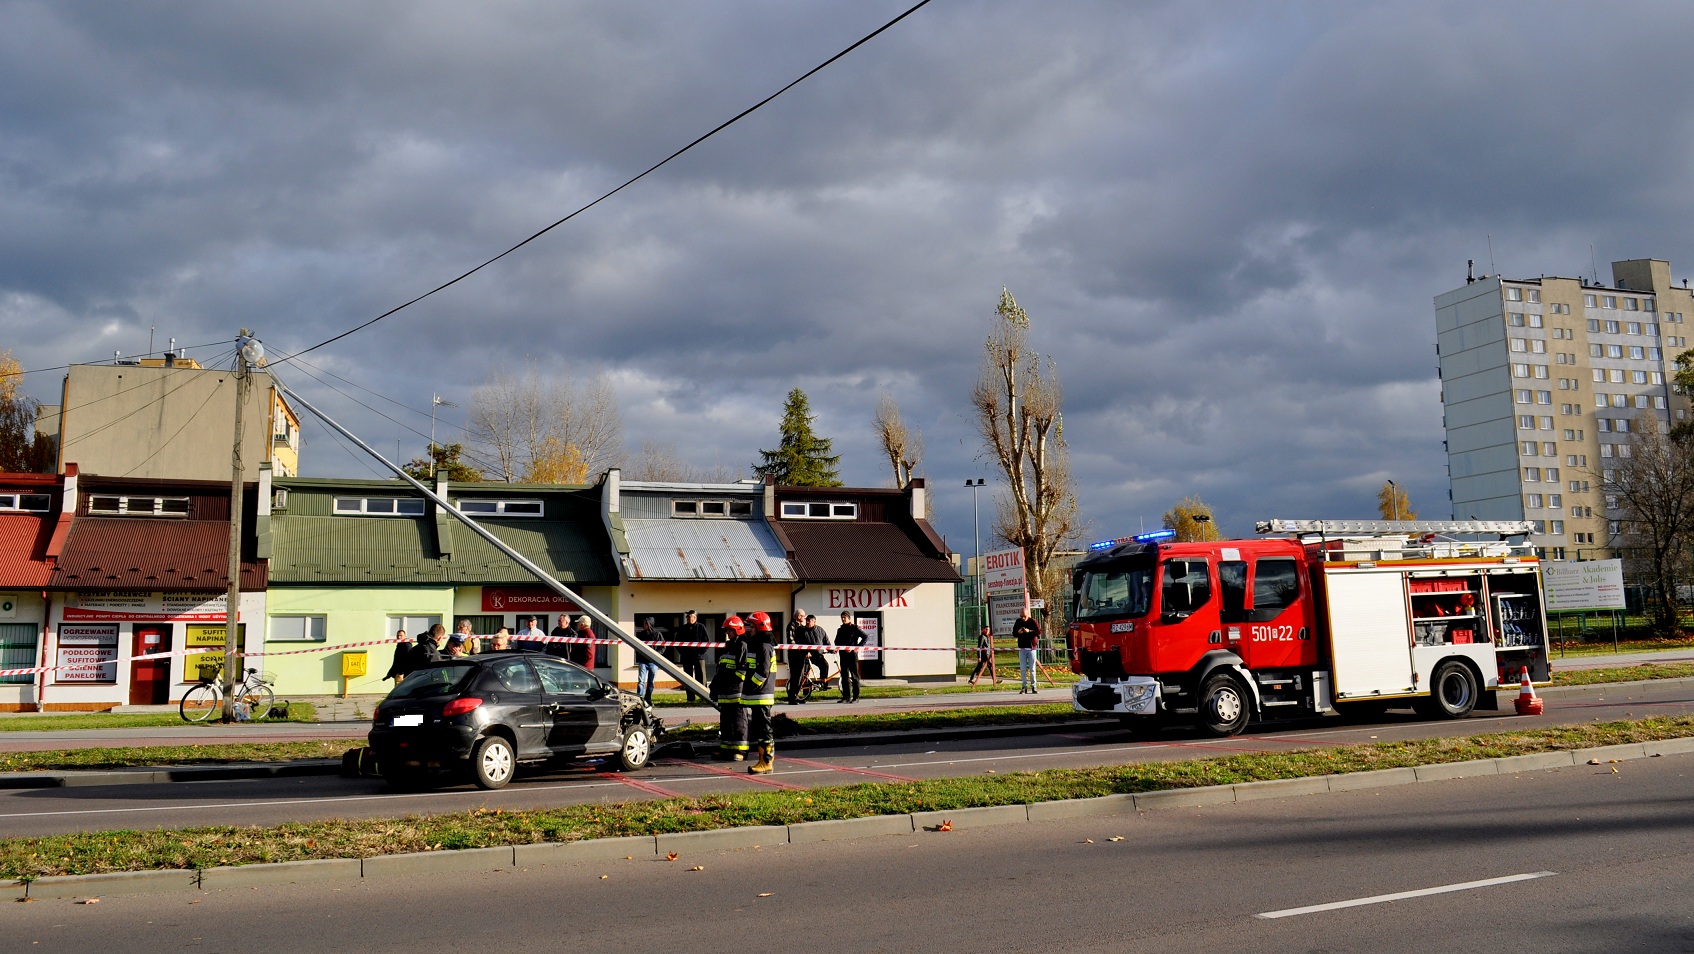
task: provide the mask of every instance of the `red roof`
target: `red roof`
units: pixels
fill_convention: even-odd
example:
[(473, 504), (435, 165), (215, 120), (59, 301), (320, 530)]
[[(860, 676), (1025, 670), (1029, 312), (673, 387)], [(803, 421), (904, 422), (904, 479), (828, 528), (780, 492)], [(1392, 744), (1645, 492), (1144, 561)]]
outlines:
[(27, 513), (2, 513), (0, 517), (0, 587), (40, 589), (48, 585), (52, 571), (45, 558), (46, 549), (55, 525), (55, 515)]
[[(226, 590), (230, 523), (220, 520), (187, 520), (147, 517), (92, 517), (84, 515), (74, 520), (49, 584), (54, 589)], [(263, 590), (267, 584), (263, 562), (243, 560), (240, 583), (243, 590)]]
[(961, 579), (949, 559), (940, 552), (920, 521), (906, 521), (903, 526), (896, 523), (792, 519), (778, 523), (793, 548), (800, 580), (822, 582), (956, 582)]

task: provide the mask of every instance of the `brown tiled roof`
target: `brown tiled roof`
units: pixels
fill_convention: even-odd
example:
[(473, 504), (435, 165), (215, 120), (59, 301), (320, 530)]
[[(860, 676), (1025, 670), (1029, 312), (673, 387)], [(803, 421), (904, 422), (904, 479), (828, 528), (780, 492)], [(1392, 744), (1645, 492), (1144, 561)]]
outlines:
[(879, 582), (956, 582), (961, 579), (949, 560), (939, 553), (915, 522), (908, 526), (885, 522), (814, 520), (785, 520), (776, 522), (795, 551), (795, 563), (802, 581)]
[(0, 514), (0, 587), (40, 589), (47, 586), (52, 572), (45, 559), (46, 547), (55, 527), (56, 515), (19, 513), (15, 514)]
[[(75, 520), (48, 586), (57, 589), (212, 590), (228, 589), (227, 575), (229, 523), (224, 521), (137, 517), (80, 517)], [(241, 589), (260, 590), (266, 587), (264, 563), (242, 561)]]

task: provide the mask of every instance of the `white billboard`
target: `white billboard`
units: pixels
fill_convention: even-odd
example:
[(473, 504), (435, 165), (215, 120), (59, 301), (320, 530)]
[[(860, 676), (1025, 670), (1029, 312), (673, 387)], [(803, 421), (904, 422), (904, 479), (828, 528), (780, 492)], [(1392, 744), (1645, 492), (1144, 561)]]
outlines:
[(1021, 594), (1026, 588), (1024, 564), (1024, 554), (1021, 547), (988, 553), (983, 556), (983, 575), (985, 592), (990, 596), (1013, 592)]
[(1573, 562), (1547, 562), (1542, 564), (1542, 573), (1545, 586), (1547, 611), (1551, 613), (1590, 610), (1621, 610), (1626, 608), (1621, 560), (1608, 560)]

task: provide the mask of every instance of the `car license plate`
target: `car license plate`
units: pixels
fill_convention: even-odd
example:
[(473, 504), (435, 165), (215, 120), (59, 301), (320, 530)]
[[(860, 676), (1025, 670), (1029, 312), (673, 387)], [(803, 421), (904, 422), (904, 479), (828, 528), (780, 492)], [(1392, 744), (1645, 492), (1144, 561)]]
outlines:
[(423, 714), (406, 714), (394, 716), (391, 725), (397, 727), (421, 726), (423, 722)]

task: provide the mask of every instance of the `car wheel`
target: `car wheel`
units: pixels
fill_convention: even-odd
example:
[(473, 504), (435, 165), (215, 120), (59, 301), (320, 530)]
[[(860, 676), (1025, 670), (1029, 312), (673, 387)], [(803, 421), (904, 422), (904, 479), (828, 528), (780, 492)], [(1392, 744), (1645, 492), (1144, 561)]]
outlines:
[(478, 743), (473, 752), (471, 761), (474, 780), (478, 787), (489, 790), (500, 789), (509, 783), (515, 771), (515, 756), (511, 745), (501, 736), (489, 736)]
[(621, 748), (615, 761), (620, 769), (626, 771), (635, 771), (644, 768), (652, 758), (654, 747), (651, 733), (646, 726), (638, 724), (627, 729), (623, 736)]
[(1431, 718), (1458, 719), (1469, 715), (1478, 701), (1478, 690), (1475, 677), (1469, 668), (1460, 662), (1450, 660), (1439, 665), (1431, 677), (1429, 697), (1420, 700), (1417, 708), (1421, 714)]
[(1201, 691), (1199, 728), (1207, 734), (1218, 737), (1228, 737), (1240, 733), (1248, 724), (1250, 712), (1249, 700), (1240, 682), (1231, 676), (1221, 673), (1206, 679)]

